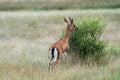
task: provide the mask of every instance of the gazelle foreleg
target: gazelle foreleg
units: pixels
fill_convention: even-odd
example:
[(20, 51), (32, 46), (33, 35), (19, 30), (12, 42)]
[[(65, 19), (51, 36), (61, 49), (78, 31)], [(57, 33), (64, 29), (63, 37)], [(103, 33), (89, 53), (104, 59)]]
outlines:
[(67, 58), (67, 52), (64, 52), (63, 54), (64, 60), (65, 65), (66, 64)]

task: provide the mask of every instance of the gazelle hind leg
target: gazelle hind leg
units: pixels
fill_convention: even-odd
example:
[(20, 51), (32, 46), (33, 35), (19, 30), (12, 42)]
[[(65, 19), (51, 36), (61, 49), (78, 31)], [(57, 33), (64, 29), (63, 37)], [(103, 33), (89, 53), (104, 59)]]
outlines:
[(49, 62), (48, 67), (48, 71), (52, 70), (51, 69), (51, 64)]
[(49, 63), (48, 67), (48, 71), (54, 70), (53, 69), (53, 67), (58, 63), (60, 62), (58, 60), (56, 61), (51, 64)]
[(48, 66), (48, 71), (51, 71), (52, 65), (52, 57), (49, 61)]

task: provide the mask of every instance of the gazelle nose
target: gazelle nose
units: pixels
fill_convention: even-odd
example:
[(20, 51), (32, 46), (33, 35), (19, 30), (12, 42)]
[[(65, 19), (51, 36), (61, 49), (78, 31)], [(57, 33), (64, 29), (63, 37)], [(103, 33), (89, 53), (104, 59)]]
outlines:
[(76, 28), (76, 32), (78, 30), (77, 26)]

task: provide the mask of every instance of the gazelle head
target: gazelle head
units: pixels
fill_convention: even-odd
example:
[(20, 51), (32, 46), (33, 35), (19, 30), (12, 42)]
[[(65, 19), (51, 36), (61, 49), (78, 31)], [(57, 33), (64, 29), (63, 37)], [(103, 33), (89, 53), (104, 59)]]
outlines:
[(75, 25), (73, 19), (74, 18), (69, 17), (69, 22), (65, 17), (64, 20), (67, 24), (67, 26), (68, 24), (67, 29), (71, 31), (76, 31), (78, 29)]

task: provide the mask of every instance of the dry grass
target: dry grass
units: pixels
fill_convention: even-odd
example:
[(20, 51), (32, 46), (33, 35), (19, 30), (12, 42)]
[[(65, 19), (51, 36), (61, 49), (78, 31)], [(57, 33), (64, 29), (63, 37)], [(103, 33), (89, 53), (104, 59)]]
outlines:
[[(63, 21), (63, 17), (69, 16), (73, 16), (75, 19), (84, 15), (95, 15), (93, 16), (103, 15), (108, 23), (107, 27), (104, 34), (103, 35), (102, 39), (106, 40), (109, 44), (113, 44), (115, 45), (120, 43), (120, 29), (119, 25), (120, 17), (120, 12), (119, 8), (114, 10), (85, 10), (77, 11), (73, 10), (73, 11), (69, 10), (65, 11), (40, 11), (36, 12), (26, 11), (4, 12), (0, 12), (0, 80), (104, 80), (119, 80), (120, 78), (120, 57), (111, 56), (110, 61), (105, 65), (100, 66), (94, 65), (84, 65), (86, 64), (80, 65), (78, 61), (74, 65), (71, 61), (71, 56), (68, 57), (68, 61), (67, 65), (62, 64), (58, 64), (52, 72), (48, 72), (47, 69), (47, 60), (48, 48), (50, 44), (57, 40), (58, 40), (61, 35), (62, 29), (65, 29), (65, 25)], [(114, 36), (112, 34), (117, 35), (113, 37)]]
[(119, 58), (115, 60), (113, 60), (115, 61), (110, 63), (106, 66), (93, 66), (81, 65), (83, 66), (78, 65), (66, 66), (65, 65), (63, 66), (57, 65), (55, 69), (53, 70), (55, 71), (49, 72), (47, 71), (47, 67), (41, 66), (39, 63), (35, 64), (36, 63), (32, 64), (33, 63), (29, 64), (30, 63), (26, 64), (18, 64), (20, 63), (14, 64), (2, 64), (1, 68), (0, 69), (1, 70), (0, 74), (1, 80), (15, 80), (13, 79), (18, 80), (89, 80), (87, 79), (92, 80), (104, 80), (102, 79), (109, 80), (118, 80), (120, 79), (119, 75), (120, 77), (120, 68), (119, 66), (120, 62), (120, 58)]
[(0, 0), (0, 10), (44, 10), (59, 9), (59, 10), (66, 9), (81, 9), (96, 8), (94, 9), (99, 8), (120, 8), (120, 1), (118, 0), (74, 0), (76, 1), (70, 0)]

